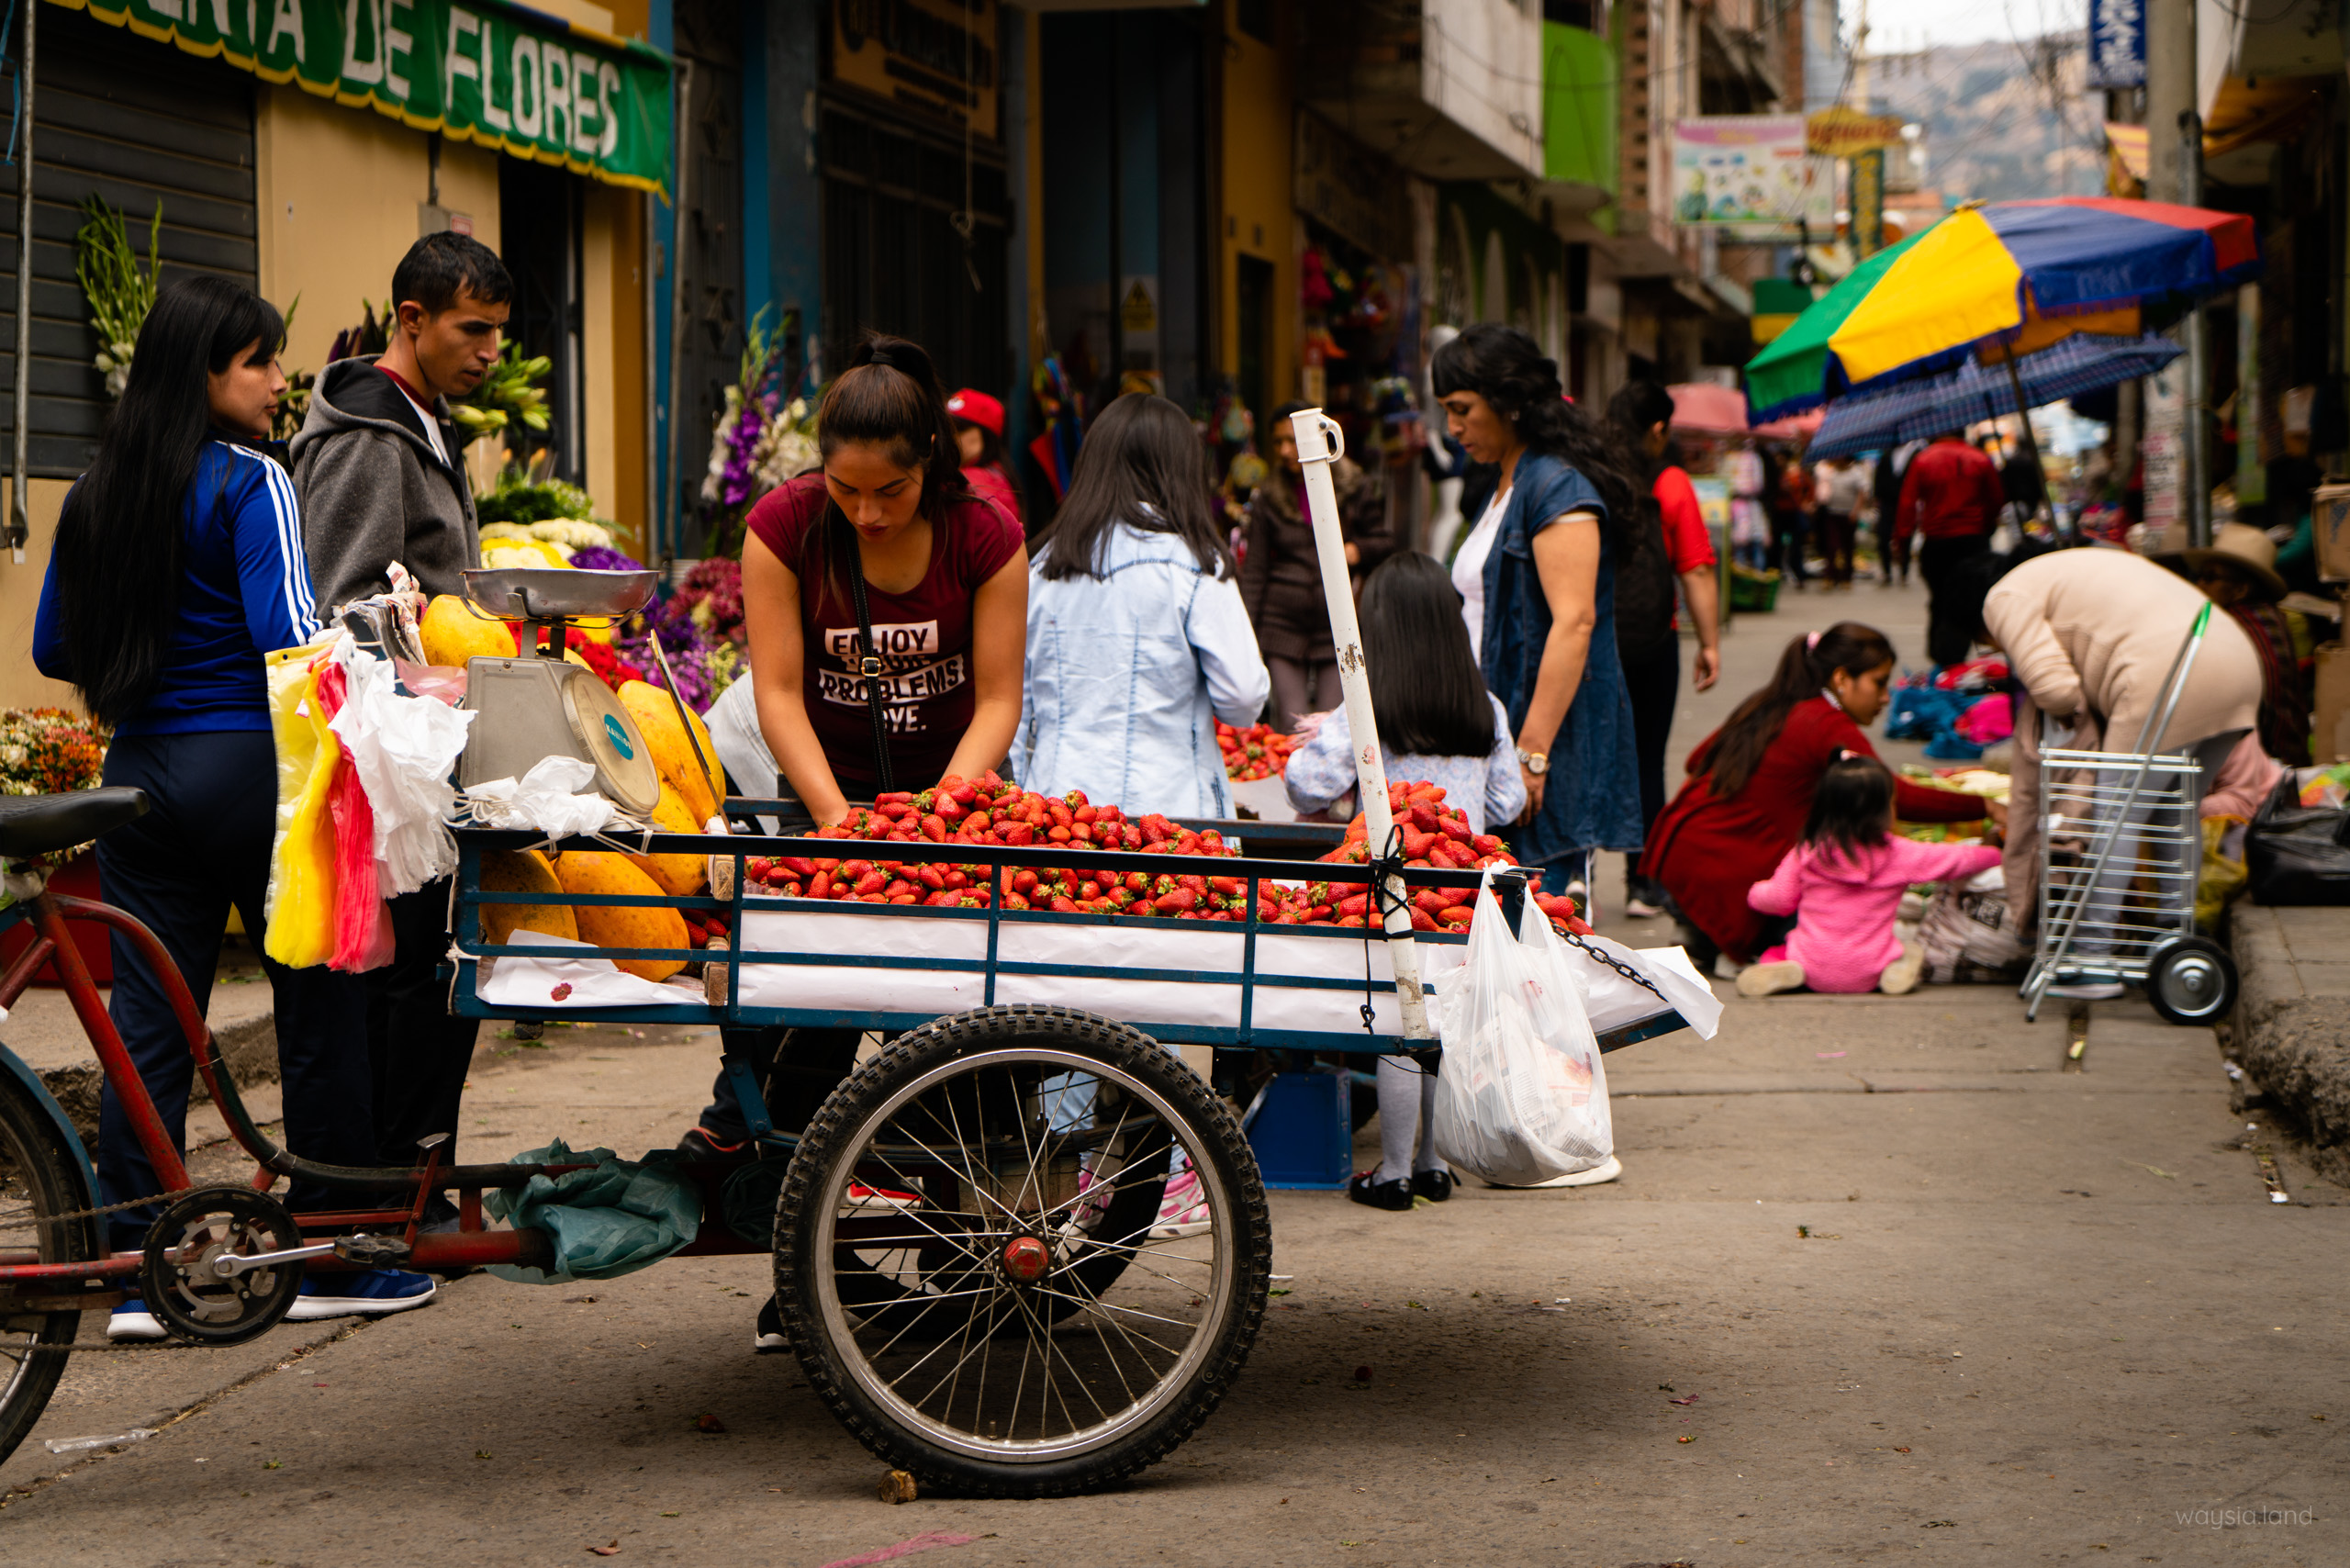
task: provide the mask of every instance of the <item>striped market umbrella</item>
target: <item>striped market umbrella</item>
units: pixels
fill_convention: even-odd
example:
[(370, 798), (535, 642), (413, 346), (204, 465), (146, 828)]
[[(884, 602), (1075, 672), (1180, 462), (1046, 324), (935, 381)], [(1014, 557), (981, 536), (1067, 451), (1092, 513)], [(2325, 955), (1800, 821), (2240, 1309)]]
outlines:
[(1895, 383), (1840, 398), (1830, 406), (1808, 452), (1814, 459), (1849, 455), (1932, 437), (1985, 420), (2020, 412), (2016, 391), (2020, 383), (2023, 409), (2035, 408), (2156, 373), (2183, 352), (2178, 343), (2157, 334), (2123, 338), (2080, 334), (2014, 362), (2012, 377), (2004, 358), (1986, 365), (1972, 358), (1956, 370)]
[(2260, 263), (2252, 218), (2180, 206), (2109, 197), (2066, 197), (1979, 204), (1957, 210), (1922, 232), (1865, 260), (1748, 364), (1746, 377), (1751, 420), (1760, 423), (1859, 391), (1953, 368), (1972, 351), (2001, 347), (2020, 357), (2077, 332), (2137, 334), (2141, 308), (2207, 296), (2256, 275)]

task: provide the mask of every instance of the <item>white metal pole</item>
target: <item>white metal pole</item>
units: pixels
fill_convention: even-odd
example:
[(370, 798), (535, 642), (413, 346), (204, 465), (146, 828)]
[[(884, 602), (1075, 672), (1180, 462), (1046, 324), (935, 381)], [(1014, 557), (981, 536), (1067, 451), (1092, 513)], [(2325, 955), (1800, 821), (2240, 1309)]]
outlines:
[[(1376, 857), (1388, 846), (1393, 826), (1386, 776), (1367, 678), (1367, 671), (1329, 466), (1344, 454), (1343, 437), (1339, 428), (1316, 408), (1292, 416), (1356, 765), (1371, 855)], [(1385, 882), (1383, 920), (1405, 1039), (1433, 1040), (1418, 970), (1407, 894), (1401, 876), (1389, 876)]]

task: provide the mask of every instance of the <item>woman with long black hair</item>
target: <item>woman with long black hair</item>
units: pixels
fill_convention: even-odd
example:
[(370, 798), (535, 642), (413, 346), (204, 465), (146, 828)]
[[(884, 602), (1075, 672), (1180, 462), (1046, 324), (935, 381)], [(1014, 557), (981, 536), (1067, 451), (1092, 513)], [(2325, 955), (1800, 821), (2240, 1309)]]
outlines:
[(1462, 515), (1476, 518), (1451, 566), (1484, 679), (1508, 712), (1528, 801), (1513, 843), (1521, 862), (1543, 867), (1543, 888), (1589, 899), (1591, 855), (1598, 849), (1637, 850), (1642, 840), (1635, 732), (1613, 627), (1615, 565), (1646, 486), (1607, 430), (1565, 399), (1555, 365), (1520, 329), (1481, 322), (1437, 351), (1431, 381), (1451, 432), (1476, 463), (1494, 465), (1498, 478), (1489, 494), (1463, 497)]
[(1196, 431), (1181, 410), (1162, 397), (1133, 393), (1112, 401), (1087, 432), (1066, 499), (1039, 543), (1029, 589), (1026, 689), (1014, 765), (1024, 786), (1051, 797), (1076, 790), (1135, 814), (1228, 817), (1232, 809), (1214, 721), (1253, 724), (1266, 703), (1270, 684), (1211, 500), (1211, 476)]
[[(44, 674), (74, 684), (91, 714), (114, 727), (103, 781), (146, 790), (150, 811), (97, 843), (105, 896), (148, 925), (164, 945), (199, 1009), (207, 1005), (228, 913), (235, 907), (250, 933), (262, 931), (275, 817), (275, 762), (263, 655), (308, 642), (319, 633), (292, 481), (264, 448), (285, 378), (276, 364), (285, 327), (274, 308), (238, 284), (213, 275), (175, 280), (161, 290), (137, 339), (129, 378), (92, 464), (65, 498), (38, 614), (34, 658)], [(263, 956), (273, 992), (288, 1148), (315, 1162), (375, 1164), (363, 980), (324, 968), (289, 970)], [(183, 1139), (193, 1061), (162, 984), (136, 947), (116, 934), (111, 1016), (168, 1131)], [(404, 1310), (429, 1303), (435, 1286), (423, 1275), (383, 1270), (308, 1277), (289, 1316), (300, 1320)], [(113, 1204), (160, 1192), (161, 1185), (109, 1086), (101, 1098), (99, 1201)], [(112, 1338), (162, 1338), (162, 1325), (134, 1298), (113, 1313)], [(142, 1246), (151, 1208), (109, 1215), (111, 1247)], [(327, 1193), (296, 1182), (288, 1199), (296, 1209), (332, 1206)]]

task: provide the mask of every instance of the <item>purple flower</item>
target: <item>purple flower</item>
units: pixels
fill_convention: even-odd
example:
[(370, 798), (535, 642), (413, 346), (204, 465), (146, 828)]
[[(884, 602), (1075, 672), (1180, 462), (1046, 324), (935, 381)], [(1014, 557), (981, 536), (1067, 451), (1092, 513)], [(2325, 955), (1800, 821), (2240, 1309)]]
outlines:
[(614, 549), (599, 546), (588, 546), (574, 551), (568, 565), (575, 569), (624, 571), (641, 571), (646, 569), (643, 564)]

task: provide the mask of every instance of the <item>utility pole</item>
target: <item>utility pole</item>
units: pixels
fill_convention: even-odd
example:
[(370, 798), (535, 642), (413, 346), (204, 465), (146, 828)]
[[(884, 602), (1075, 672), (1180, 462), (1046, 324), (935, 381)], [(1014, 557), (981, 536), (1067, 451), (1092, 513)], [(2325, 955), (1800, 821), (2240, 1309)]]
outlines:
[[(2188, 204), (2200, 196), (2200, 129), (2197, 89), (2197, 0), (2147, 0), (2145, 10), (2145, 82), (2149, 164), (2145, 195), (2152, 201)], [(2199, 310), (2180, 329), (2186, 349), (2184, 386), (2170, 373), (2147, 380), (2141, 452), (2144, 469), (2145, 520), (2149, 525), (2184, 523), (2188, 542), (2198, 543), (2208, 530), (2208, 483), (2196, 469), (2208, 369), (2197, 350), (2203, 339)], [(2189, 138), (2192, 141), (2194, 191), (2189, 189)]]

